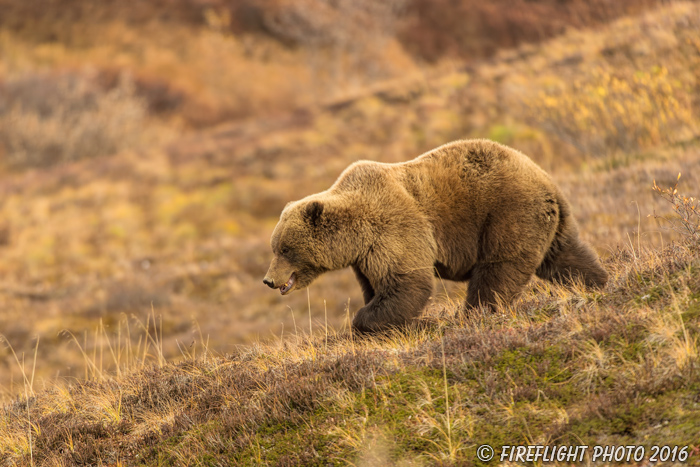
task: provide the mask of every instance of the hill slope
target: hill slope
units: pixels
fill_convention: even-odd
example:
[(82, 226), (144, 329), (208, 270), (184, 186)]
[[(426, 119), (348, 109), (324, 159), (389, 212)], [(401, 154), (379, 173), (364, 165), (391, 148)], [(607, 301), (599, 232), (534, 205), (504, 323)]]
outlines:
[(651, 445), (688, 446), (689, 458), (681, 465), (699, 465), (700, 378), (697, 343), (700, 329), (700, 243), (690, 242), (672, 244), (661, 252), (621, 250), (605, 261), (612, 280), (603, 292), (570, 291), (538, 282), (519, 306), (496, 314), (463, 316), (456, 306), (432, 306), (422, 329), (377, 339), (354, 339), (346, 332), (333, 332), (310, 339), (301, 333), (276, 343), (247, 346), (228, 356), (205, 355), (177, 364), (164, 363), (100, 382), (78, 383), (68, 390), (48, 390), (6, 406), (0, 414), (0, 457), (5, 464), (76, 465), (481, 465), (474, 455), (478, 445), (489, 444), (499, 453), (501, 445), (643, 445), (649, 451)]

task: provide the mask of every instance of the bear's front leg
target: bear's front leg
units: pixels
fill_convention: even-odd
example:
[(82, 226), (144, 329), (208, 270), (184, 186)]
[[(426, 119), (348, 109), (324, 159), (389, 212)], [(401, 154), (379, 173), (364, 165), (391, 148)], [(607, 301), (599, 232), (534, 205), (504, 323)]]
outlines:
[(373, 333), (402, 327), (418, 316), (428, 302), (433, 290), (433, 282), (431, 270), (426, 270), (391, 276), (387, 277), (378, 284), (374, 285), (374, 295), (370, 301), (358, 311), (353, 321), (353, 331), (361, 333)]

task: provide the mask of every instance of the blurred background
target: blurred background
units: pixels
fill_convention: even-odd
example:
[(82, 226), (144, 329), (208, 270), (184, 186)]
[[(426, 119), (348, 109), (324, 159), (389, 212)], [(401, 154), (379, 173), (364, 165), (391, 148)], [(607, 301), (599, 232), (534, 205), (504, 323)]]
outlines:
[[(265, 0), (22, 0), (0, 0), (0, 336), (0, 389), (5, 399), (23, 389), (23, 367), (36, 389), (57, 377), (85, 377), (136, 360), (177, 359), (207, 345), (212, 352), (227, 353), (244, 343), (278, 338), (313, 327), (321, 332), (326, 323), (339, 329), (362, 303), (360, 290), (349, 270), (326, 274), (305, 291), (285, 297), (261, 284), (271, 256), (269, 236), (285, 203), (327, 188), (347, 165), (358, 159), (401, 162), (456, 138), (485, 137), (519, 148), (550, 172), (571, 200), (584, 237), (604, 257), (619, 248), (636, 249), (664, 244), (675, 237), (662, 223), (671, 208), (652, 194), (651, 185), (672, 186), (682, 172), (679, 189), (697, 197), (700, 174), (698, 131), (700, 55), (700, 6), (694, 2), (650, 0)], [(462, 297), (463, 287), (438, 288), (435, 296)]]

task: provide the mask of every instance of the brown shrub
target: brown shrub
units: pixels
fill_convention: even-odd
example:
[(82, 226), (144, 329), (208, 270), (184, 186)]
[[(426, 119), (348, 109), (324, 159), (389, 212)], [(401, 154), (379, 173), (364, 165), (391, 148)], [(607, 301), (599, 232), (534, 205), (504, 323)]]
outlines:
[(4, 146), (4, 160), (0, 162), (12, 168), (47, 166), (62, 162), (113, 154), (133, 146), (138, 142), (145, 113), (141, 100), (136, 96), (132, 82), (124, 75), (112, 90), (104, 90), (92, 80), (81, 75), (69, 73), (30, 74), (9, 80), (0, 89), (0, 147)]
[(408, 5), (406, 14), (398, 26), (398, 36), (401, 42), (412, 54), (430, 62), (434, 62), (445, 56), (473, 59), (492, 55), (498, 48), (516, 46), (524, 42), (536, 42), (563, 32), (568, 27), (580, 27), (602, 23), (626, 14), (631, 14), (662, 2), (655, 0), (626, 0), (611, 2), (604, 0), (566, 0), (562, 1), (546, 0), (533, 1), (521, 0), (501, 0), (486, 2), (475, 0), (412, 0)]
[(666, 217), (654, 214), (655, 219), (663, 219), (669, 223), (669, 228), (700, 241), (700, 201), (692, 196), (688, 197), (678, 193), (677, 186), (681, 176), (679, 172), (676, 184), (672, 187), (665, 189), (658, 186), (654, 180), (653, 188), (654, 192), (661, 198), (671, 204), (676, 216)]

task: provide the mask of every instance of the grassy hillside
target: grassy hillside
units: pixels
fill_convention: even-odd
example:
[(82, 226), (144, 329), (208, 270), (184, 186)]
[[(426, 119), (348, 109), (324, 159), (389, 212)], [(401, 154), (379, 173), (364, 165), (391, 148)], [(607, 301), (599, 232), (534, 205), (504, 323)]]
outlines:
[(321, 326), (321, 335), (311, 338), (304, 330), (273, 343), (245, 346), (224, 357), (205, 353), (176, 364), (148, 365), (134, 372), (76, 385), (69, 389), (54, 388), (16, 400), (0, 413), (0, 458), (6, 463), (56, 465), (483, 465), (475, 457), (476, 446), (514, 444), (688, 446), (689, 459), (677, 465), (699, 465), (700, 385), (697, 342), (700, 331), (700, 244), (698, 240), (674, 243), (661, 251), (621, 249), (604, 262), (613, 278), (602, 293), (560, 289), (538, 282), (516, 306), (495, 314), (462, 315), (454, 304), (432, 304), (421, 327), (407, 333), (362, 339)]
[[(485, 5), (477, 16), (487, 31), (515, 31), (503, 42), (476, 44), (470, 28), (456, 43), (445, 20), (475, 2), (436, 2), (443, 16), (416, 16), (420, 1), (372, 17), (385, 22), (362, 28), (368, 12), (360, 8), (342, 31), (327, 31), (335, 12), (319, 7), (305, 24), (293, 2), (180, 2), (144, 2), (126, 12), (118, 1), (95, 8), (80, 0), (63, 9), (0, 0), (0, 147), (0, 384), (6, 404), (0, 414), (0, 459), (9, 464), (223, 464), (230, 463), (379, 465), (386, 458), (401, 465), (473, 464), (476, 445), (484, 443), (656, 444), (698, 445), (697, 348), (699, 283), (696, 198), (700, 184), (699, 130), (700, 6), (680, 1), (646, 13), (656, 2), (620, 2), (606, 13), (583, 2), (536, 2), (537, 18), (525, 15), (531, 2), (516, 2), (507, 16)], [(554, 288), (536, 281), (522, 299), (495, 316), (460, 316), (464, 288), (438, 283), (422, 329), (384, 339), (352, 340), (345, 327), (362, 298), (349, 270), (325, 275), (304, 292), (281, 297), (260, 283), (270, 259), (269, 236), (285, 203), (326, 188), (355, 159), (400, 162), (453, 139), (484, 136), (521, 149), (549, 172), (571, 200), (584, 238), (595, 246), (614, 278), (602, 293)], [(292, 41), (300, 23), (318, 27), (332, 42)], [(428, 65), (422, 48), (440, 31), (438, 61)], [(334, 34), (365, 34), (356, 48), (337, 45)], [(295, 20), (272, 28), (252, 20), (259, 14)], [(474, 44), (477, 61), (458, 56), (465, 44)], [(654, 183), (665, 189), (677, 185), (677, 194), (654, 192)], [(567, 25), (597, 27), (562, 32)]]

